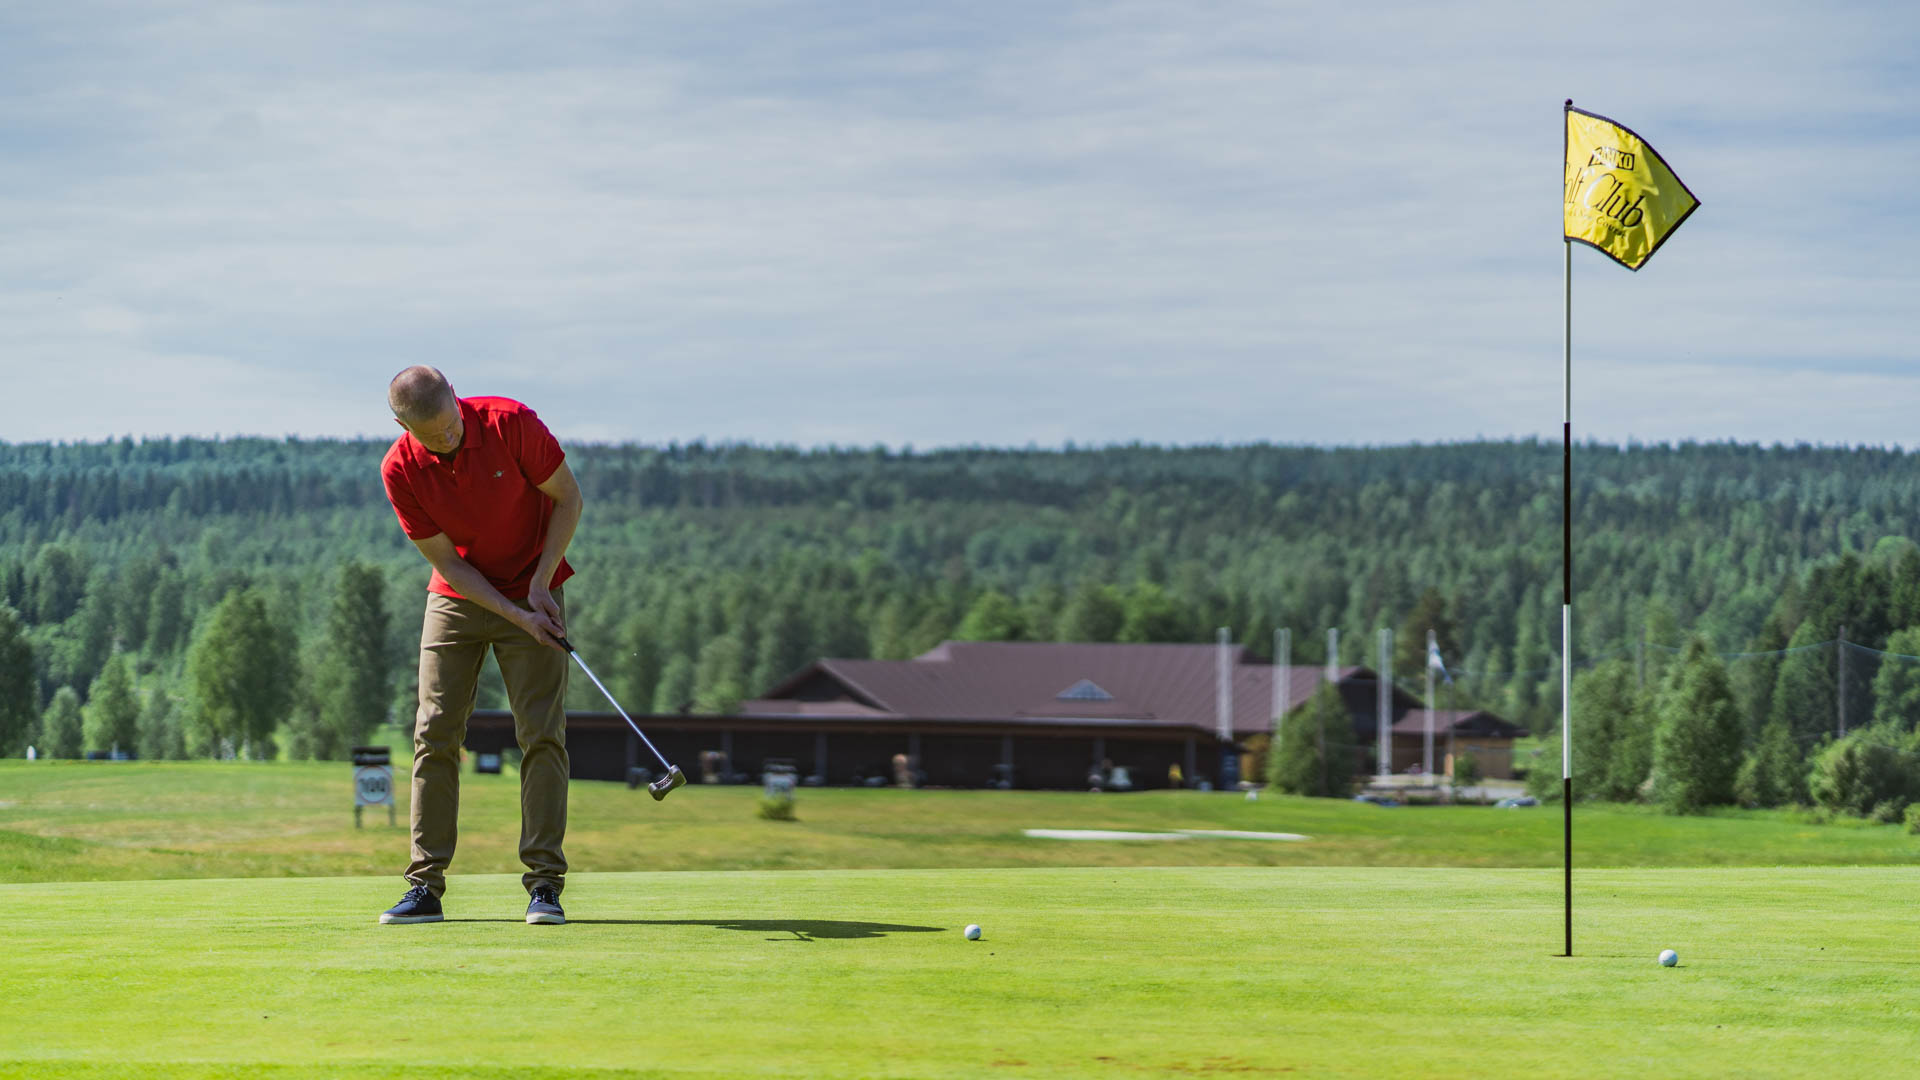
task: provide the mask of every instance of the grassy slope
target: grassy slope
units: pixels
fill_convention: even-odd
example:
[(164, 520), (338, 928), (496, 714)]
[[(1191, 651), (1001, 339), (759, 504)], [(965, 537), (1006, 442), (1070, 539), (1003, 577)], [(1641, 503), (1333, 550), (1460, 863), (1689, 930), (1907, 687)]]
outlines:
[[(932, 1077), (1244, 1074), (1306, 1076), (1873, 1076), (1909, 1056), (1920, 1017), (1920, 965), (1904, 903), (1920, 885), (1920, 871), (1895, 869), (1590, 871), (1581, 874), (1580, 957), (1559, 959), (1558, 874), (1533, 870), (1335, 868), (1041, 869), (580, 875), (567, 893), (574, 926), (532, 929), (517, 922), (523, 894), (513, 876), (465, 877), (452, 895), (454, 923), (379, 928), (371, 917), (394, 893), (390, 878), (0, 885), (8, 920), (8, 962), (0, 971), (0, 1075), (45, 1077), (858, 1076)], [(1661, 970), (1652, 960), (1663, 945), (1681, 950), (1682, 966)], [(986, 926), (985, 941), (966, 943), (958, 929), (971, 920)]]
[[(1076, 793), (802, 790), (797, 823), (766, 823), (753, 816), (757, 789), (693, 787), (658, 804), (618, 784), (575, 783), (567, 848), (573, 866), (582, 871), (1135, 865), (1390, 865), (1550, 867), (1560, 860), (1560, 815), (1556, 808), (1504, 811), (1476, 807), (1387, 809), (1338, 801), (1170, 792), (1098, 796)], [(404, 782), (397, 829), (376, 812), (362, 831), (351, 827), (349, 767), (341, 764), (63, 763), (0, 761), (0, 881), (397, 874), (406, 857)], [(1630, 807), (1579, 807), (1576, 813), (1577, 863), (1582, 866), (1682, 866), (1873, 865), (1920, 866), (1920, 837), (1859, 823), (1820, 825), (1788, 813), (1732, 812), (1709, 818), (1673, 818)], [(461, 873), (517, 872), (517, 787), (514, 777), (467, 777), (463, 784), (463, 829), (455, 869)], [(1300, 832), (1313, 838), (1300, 844), (1209, 839), (1164, 843), (1077, 843), (1026, 839), (1027, 827), (1139, 829), (1212, 828)]]

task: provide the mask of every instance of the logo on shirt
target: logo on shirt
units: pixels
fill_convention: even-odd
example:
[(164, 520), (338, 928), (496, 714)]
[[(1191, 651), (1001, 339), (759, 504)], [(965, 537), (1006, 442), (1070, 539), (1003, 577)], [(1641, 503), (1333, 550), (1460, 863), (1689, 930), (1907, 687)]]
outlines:
[(501, 478), (504, 474), (504, 470), (496, 470), (493, 475), (494, 478)]

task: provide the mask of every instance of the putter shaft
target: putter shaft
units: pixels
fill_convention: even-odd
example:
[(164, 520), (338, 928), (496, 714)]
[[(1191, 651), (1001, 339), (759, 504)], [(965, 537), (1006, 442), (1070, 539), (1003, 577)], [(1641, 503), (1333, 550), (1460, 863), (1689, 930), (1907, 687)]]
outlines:
[(568, 653), (613, 707), (665, 769), (672, 773), (674, 768), (650, 741), (638, 725), (625, 711), (565, 638), (560, 643), (567, 648)]

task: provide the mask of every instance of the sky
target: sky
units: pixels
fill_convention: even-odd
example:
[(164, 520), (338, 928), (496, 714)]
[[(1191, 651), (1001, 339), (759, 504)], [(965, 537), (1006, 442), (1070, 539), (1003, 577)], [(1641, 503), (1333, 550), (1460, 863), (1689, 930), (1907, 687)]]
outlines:
[(439, 366), (461, 392), (526, 400), (566, 440), (940, 446), (1252, 442), (1366, 445), (1559, 435), (1563, 405), (1562, 100), (1621, 121), (1658, 149), (1703, 205), (1638, 274), (1585, 247), (1572, 252), (1573, 420), (1576, 437), (1920, 446), (1920, 63), (1920, 5), (1786, 2), (1410, 3), (659, 2), (67, 3), (0, 7), (0, 381), (9, 402), (0, 442), (182, 435), (392, 435), (384, 385), (409, 363)]

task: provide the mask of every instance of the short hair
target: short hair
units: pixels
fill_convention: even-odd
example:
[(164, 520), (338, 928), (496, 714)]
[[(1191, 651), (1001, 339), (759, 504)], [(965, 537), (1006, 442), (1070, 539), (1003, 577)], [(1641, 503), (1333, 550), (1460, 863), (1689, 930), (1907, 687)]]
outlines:
[(389, 404), (394, 415), (404, 423), (412, 424), (426, 422), (443, 414), (456, 400), (450, 383), (438, 369), (417, 364), (404, 370), (394, 377), (389, 388)]

